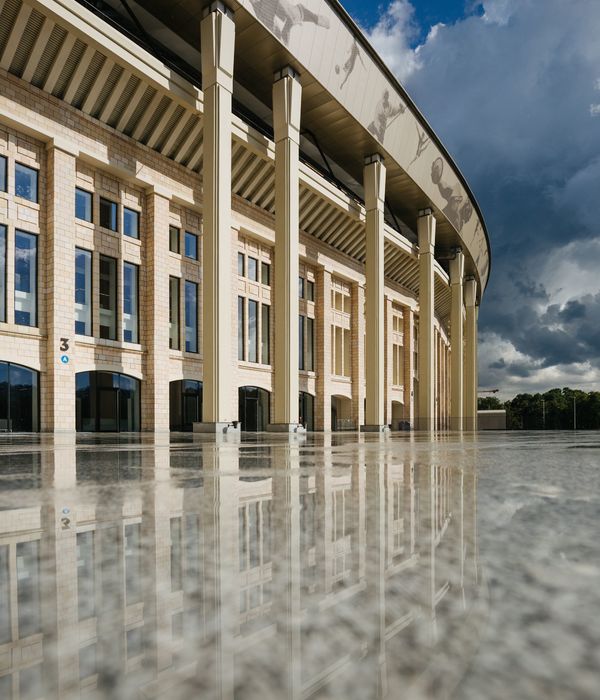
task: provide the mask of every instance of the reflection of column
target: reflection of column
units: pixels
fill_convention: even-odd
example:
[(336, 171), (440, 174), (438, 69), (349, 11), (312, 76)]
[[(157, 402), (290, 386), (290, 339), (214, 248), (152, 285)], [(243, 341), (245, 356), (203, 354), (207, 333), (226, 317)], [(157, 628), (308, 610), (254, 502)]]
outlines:
[(366, 333), (368, 341), (365, 350), (366, 400), (365, 430), (379, 432), (385, 429), (384, 398), (384, 360), (384, 208), (386, 185), (386, 169), (380, 156), (376, 154), (365, 158), (364, 177), (366, 220)]
[(209, 432), (222, 432), (230, 429), (230, 423), (238, 417), (234, 415), (231, 380), (232, 281), (231, 232), (231, 140), (233, 73), (235, 34), (235, 24), (228, 9), (220, 2), (213, 2), (201, 23), (202, 76), (204, 95), (203, 185), (204, 189), (203, 282), (203, 423), (197, 426), (198, 430)]
[(394, 384), (393, 367), (393, 353), (394, 349), (393, 338), (393, 319), (392, 300), (386, 296), (384, 301), (385, 309), (384, 336), (385, 334), (384, 347), (384, 353), (385, 359), (384, 368), (384, 419), (385, 423), (394, 429), (398, 426), (392, 426), (392, 388)]
[(287, 698), (296, 699), (302, 696), (301, 650), (300, 559), (300, 496), (299, 473), (299, 447), (291, 445), (273, 448), (273, 463), (278, 466), (272, 477), (273, 529), (274, 547), (272, 587), (273, 591), (273, 617), (277, 625), (277, 652), (280, 656), (278, 663), (280, 669), (287, 669), (284, 675), (285, 689), (282, 694)]
[(436, 221), (430, 209), (426, 209), (419, 213), (418, 223), (420, 280), (419, 285), (419, 325), (418, 348), (418, 413), (416, 423), (417, 430), (434, 430), (434, 383), (435, 379), (434, 370), (434, 255), (436, 228)]
[(165, 360), (169, 352), (169, 276), (165, 272), (164, 257), (169, 245), (169, 200), (152, 191), (146, 197), (147, 223), (147, 234), (145, 244), (146, 303), (144, 310), (146, 317), (144, 340), (147, 350), (145, 357), (145, 380), (142, 395), (142, 426), (144, 430), (169, 431), (169, 377), (164, 368)]
[(47, 352), (46, 359), (47, 367), (42, 394), (42, 430), (57, 431), (75, 431), (75, 414), (73, 407), (75, 392), (75, 379), (73, 357), (75, 353), (74, 325), (75, 225), (73, 201), (75, 187), (75, 156), (52, 146), (48, 151), (46, 232), (43, 251), (38, 251), (38, 264), (45, 269), (46, 289), (38, 296), (41, 304), (46, 301)]
[(331, 362), (331, 272), (320, 267), (316, 274), (318, 307), (317, 312), (317, 337), (316, 350), (317, 354), (316, 405), (316, 430), (331, 431), (331, 393), (330, 386)]
[(364, 424), (364, 403), (365, 389), (364, 385), (365, 369), (365, 324), (364, 307), (365, 295), (364, 288), (359, 283), (352, 284), (351, 333), (352, 355), (352, 419), (355, 426), (360, 426)]
[(454, 259), (450, 260), (451, 304), (451, 343), (453, 351), (452, 356), (451, 379), (451, 430), (463, 430), (463, 340), (464, 336), (463, 329), (463, 291), (464, 255), (461, 249), (457, 249)]
[(273, 112), (275, 151), (275, 268), (274, 276), (276, 305), (275, 310), (274, 385), (274, 412), (271, 430), (286, 432), (297, 432), (299, 426), (298, 403), (299, 380), (298, 337), (298, 324), (299, 306), (298, 295), (299, 255), (299, 137), (302, 87), (293, 69), (288, 66), (275, 75), (273, 90)]
[(208, 565), (204, 575), (206, 633), (204, 638), (208, 647), (198, 651), (198, 676), (202, 681), (206, 697), (233, 700), (235, 691), (235, 635), (239, 633), (240, 596), (239, 581), (238, 492), (239, 447), (234, 441), (203, 445), (203, 478), (204, 490), (202, 518)]
[(316, 555), (317, 591), (323, 596), (330, 592), (333, 569), (333, 544), (332, 501), (332, 453), (331, 448), (332, 436), (325, 436), (324, 442), (323, 463), (321, 468), (316, 471), (315, 478), (316, 506), (316, 542), (315, 547)]
[(435, 523), (436, 504), (435, 491), (435, 475), (437, 467), (431, 465), (423, 464), (418, 468), (419, 500), (419, 520), (420, 518), (418, 545), (421, 577), (424, 583), (419, 590), (420, 601), (428, 623), (428, 631), (430, 635), (430, 642), (434, 642), (436, 638), (436, 567), (435, 554), (436, 550), (435, 541), (436, 534)]
[(70, 494), (76, 480), (76, 450), (74, 437), (65, 435), (55, 440), (52, 450), (41, 451), (42, 469), (42, 482), (45, 496), (41, 511), (41, 525), (42, 535), (40, 545), (41, 597), (42, 623), (45, 665), (45, 685), (49, 696), (64, 698), (79, 697), (79, 640), (78, 617), (76, 510)]
[(464, 395), (465, 401), (465, 429), (472, 431), (477, 430), (477, 309), (476, 305), (477, 289), (477, 281), (473, 278), (468, 278), (465, 282), (466, 326), (466, 346)]

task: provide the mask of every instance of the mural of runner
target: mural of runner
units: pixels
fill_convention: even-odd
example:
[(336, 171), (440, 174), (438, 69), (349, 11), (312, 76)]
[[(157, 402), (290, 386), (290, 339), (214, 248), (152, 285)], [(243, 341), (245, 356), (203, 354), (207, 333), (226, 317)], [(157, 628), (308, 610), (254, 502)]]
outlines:
[(386, 131), (397, 117), (405, 112), (406, 108), (404, 104), (400, 102), (397, 106), (393, 106), (390, 100), (389, 90), (386, 89), (381, 99), (376, 106), (374, 119), (368, 127), (369, 131), (378, 139), (380, 143), (383, 143)]
[(408, 166), (407, 170), (417, 161), (426, 150), (431, 142), (431, 138), (416, 124), (416, 128), (418, 137), (417, 149), (414, 157)]
[(365, 63), (364, 63), (357, 40), (354, 39), (348, 53), (348, 58), (341, 69), (339, 64), (335, 66), (335, 70), (338, 75), (342, 69), (344, 73), (344, 78), (339, 88), (342, 89), (356, 67), (357, 58), (365, 69), (366, 69)]
[(433, 161), (431, 171), (431, 178), (433, 183), (438, 186), (441, 195), (446, 200), (447, 204), (443, 211), (447, 218), (454, 226), (459, 233), (465, 224), (471, 219), (473, 212), (473, 206), (469, 200), (463, 201), (465, 199), (463, 194), (459, 187), (453, 188), (443, 179), (444, 162), (442, 158), (438, 157)]
[(280, 39), (288, 45), (292, 28), (308, 22), (324, 28), (329, 28), (330, 24), (328, 17), (313, 12), (300, 2), (296, 3), (289, 0), (250, 0), (257, 18)]

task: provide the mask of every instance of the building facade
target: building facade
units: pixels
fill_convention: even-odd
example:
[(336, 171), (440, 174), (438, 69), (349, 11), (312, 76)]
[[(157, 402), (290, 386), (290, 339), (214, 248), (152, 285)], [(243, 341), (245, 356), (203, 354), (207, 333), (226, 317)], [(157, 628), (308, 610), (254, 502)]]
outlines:
[(176, 13), (165, 12), (163, 2), (129, 3), (130, 14), (117, 2), (4, 0), (0, 12), (0, 431), (71, 431), (264, 430), (425, 429), (476, 429), (477, 308), (489, 274), (490, 253), (484, 221), (466, 182), (428, 124), (339, 5), (320, 0), (297, 4), (272, 0), (205, 3), (181, 2)]

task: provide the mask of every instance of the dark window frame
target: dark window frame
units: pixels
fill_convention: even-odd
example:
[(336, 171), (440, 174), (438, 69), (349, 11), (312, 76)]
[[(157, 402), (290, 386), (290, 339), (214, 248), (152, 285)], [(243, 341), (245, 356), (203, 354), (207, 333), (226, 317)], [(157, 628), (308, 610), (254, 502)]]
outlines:
[[(19, 161), (15, 161), (14, 167), (15, 173), (15, 197), (34, 203), (39, 204), (39, 176), (40, 172), (39, 168), (35, 168)], [(30, 199), (18, 194), (17, 191), (16, 181), (17, 177), (17, 168), (20, 167), (32, 172), (35, 173), (35, 199)]]
[[(39, 234), (34, 233), (20, 229), (15, 229), (14, 238), (14, 248), (15, 258), (17, 247), (16, 242), (18, 233), (27, 234), (25, 235), (33, 236), (36, 242), (35, 271), (34, 275), (35, 283), (35, 316), (34, 323), (27, 325), (16, 323), (16, 309), (12, 308), (15, 315), (15, 325), (22, 325), (25, 327), (39, 328)], [(16, 271), (15, 269), (14, 282), (14, 290), (16, 293)], [(13, 299), (13, 308), (16, 302)]]
[[(88, 223), (94, 223), (94, 193), (77, 186), (76, 185), (75, 189), (75, 218), (79, 221), (84, 221)], [(81, 218), (77, 216), (77, 194), (78, 192), (89, 195), (91, 201), (90, 214), (90, 219)]]
[[(141, 212), (137, 210), (127, 206), (123, 206), (123, 235), (134, 240), (140, 240), (141, 224)], [(135, 235), (128, 234), (126, 231), (126, 227), (125, 223), (126, 219), (126, 213), (130, 213), (135, 215), (136, 229)], [(118, 204), (117, 206), (117, 228), (118, 226)]]
[[(119, 203), (102, 196), (99, 196), (99, 226), (105, 229), (114, 233), (119, 233)], [(115, 210), (115, 227), (114, 229), (109, 226), (105, 226), (102, 222), (102, 206), (103, 202), (113, 205), (116, 209)]]

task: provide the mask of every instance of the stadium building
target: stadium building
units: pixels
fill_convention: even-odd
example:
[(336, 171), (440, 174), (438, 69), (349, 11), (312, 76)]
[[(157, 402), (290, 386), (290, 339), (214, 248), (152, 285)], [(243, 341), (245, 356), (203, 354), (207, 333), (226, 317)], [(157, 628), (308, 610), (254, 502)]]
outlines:
[(477, 410), (477, 310), (490, 270), (490, 248), (483, 216), (465, 180), (429, 124), (338, 2), (331, 0), (158, 1), (0, 0), (0, 431), (159, 431), (296, 430), (475, 429)]

